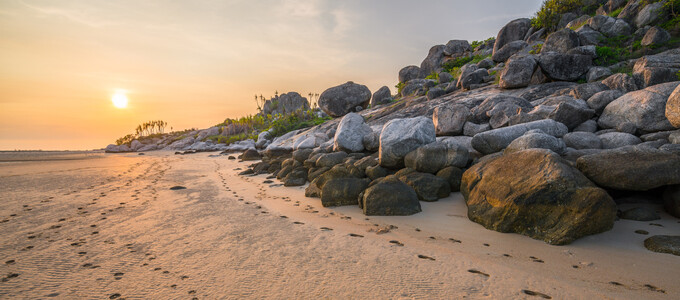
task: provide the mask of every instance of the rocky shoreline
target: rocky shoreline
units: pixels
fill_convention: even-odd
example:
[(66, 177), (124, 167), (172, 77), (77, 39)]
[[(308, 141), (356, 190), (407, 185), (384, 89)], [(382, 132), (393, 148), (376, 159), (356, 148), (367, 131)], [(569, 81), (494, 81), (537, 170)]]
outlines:
[[(358, 205), (366, 215), (409, 215), (421, 212), (420, 201), (436, 201), (458, 191), (465, 196), (469, 219), (493, 230), (523, 234), (550, 244), (563, 245), (582, 237), (610, 230), (618, 218), (649, 222), (659, 218), (659, 213), (648, 208), (647, 204), (662, 204), (667, 214), (680, 218), (680, 51), (673, 42), (675, 34), (660, 27), (668, 18), (657, 2), (602, 0), (595, 16), (563, 13), (556, 29), (533, 27), (530, 19), (514, 19), (499, 31), (495, 39), (488, 40), (473, 48), (468, 41), (456, 40), (432, 47), (420, 66), (408, 66), (399, 71), (398, 93), (394, 96), (387, 86), (372, 94), (366, 86), (350, 82), (330, 88), (321, 94), (318, 103), (324, 114), (335, 118), (320, 125), (290, 132), (275, 138), (265, 130), (257, 138), (226, 145), (203, 140), (224, 131), (218, 127), (119, 146), (111, 145), (105, 149), (109, 152), (165, 150), (243, 152), (241, 160), (259, 160), (241, 175), (270, 173), (286, 186), (306, 186), (306, 196), (320, 198), (323, 206)], [(628, 37), (620, 41), (622, 47), (641, 47), (641, 57), (607, 64), (607, 40)], [(652, 236), (644, 244), (653, 251), (680, 255), (680, 236)], [(307, 99), (294, 92), (286, 94), (287, 112), (309, 106)], [(617, 208), (622, 203), (636, 203), (640, 206), (623, 210)]]

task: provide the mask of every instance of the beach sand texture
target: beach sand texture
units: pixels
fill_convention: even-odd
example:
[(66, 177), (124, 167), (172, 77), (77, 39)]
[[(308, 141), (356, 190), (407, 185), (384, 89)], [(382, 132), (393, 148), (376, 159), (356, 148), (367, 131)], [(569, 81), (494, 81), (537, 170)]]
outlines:
[[(245, 169), (248, 163), (227, 160), (225, 156), (206, 153), (179, 156), (160, 151), (145, 154), (109, 154), (87, 159), (0, 163), (0, 298), (116, 299), (260, 299), (358, 299), (548, 299), (680, 299), (680, 257), (650, 252), (643, 247), (643, 239), (656, 234), (678, 235), (680, 222), (661, 211), (663, 219), (653, 222), (617, 221), (612, 231), (583, 238), (567, 246), (552, 246), (521, 235), (494, 232), (468, 220), (464, 201), (459, 192), (434, 203), (421, 202), (424, 212), (408, 217), (365, 217), (358, 207), (323, 208), (317, 198), (304, 198), (304, 187), (288, 188), (264, 182), (267, 176), (239, 177), (237, 168)], [(636, 234), (636, 230), (648, 231), (649, 235)], [(187, 189), (170, 190), (174, 186), (183, 186)]]

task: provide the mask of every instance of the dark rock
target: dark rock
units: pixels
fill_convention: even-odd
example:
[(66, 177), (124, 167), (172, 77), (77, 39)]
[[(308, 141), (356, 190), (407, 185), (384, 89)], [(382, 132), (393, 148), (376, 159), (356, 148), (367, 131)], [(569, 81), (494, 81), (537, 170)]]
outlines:
[(622, 212), (620, 216), (623, 219), (639, 221), (649, 221), (661, 219), (657, 212), (652, 209), (648, 207), (635, 207), (637, 208), (632, 208)]
[(498, 33), (495, 41), (493, 49), (493, 53), (499, 50), (508, 43), (519, 40), (524, 40), (524, 38), (531, 27), (531, 20), (527, 18), (523, 18), (514, 20), (505, 25)]
[(469, 157), (469, 153), (467, 149), (455, 143), (434, 142), (420, 147), (407, 154), (404, 159), (406, 167), (414, 169), (421, 172), (436, 174), (439, 170), (449, 166), (466, 167)]
[(581, 237), (606, 231), (612, 229), (616, 211), (615, 203), (605, 191), (597, 187), (577, 170), (569, 166), (568, 162), (549, 150), (531, 149), (495, 157), (479, 162), (464, 173), (461, 186), (461, 191), (467, 203), (469, 219), (487, 228), (501, 232), (512, 232), (526, 235), (556, 245), (567, 244)]
[(479, 133), (487, 131), (491, 129), (490, 125), (487, 123), (480, 124), (476, 124), (471, 122), (467, 122), (464, 124), (463, 131), (463, 135), (471, 137)]
[(485, 69), (480, 69), (475, 65), (469, 64), (461, 67), (461, 74), (458, 79), (457, 83), (459, 88), (466, 89), (470, 90), (473, 85), (479, 84), (484, 82), (484, 78), (488, 75), (488, 71)]
[(321, 154), (317, 160), (315, 164), (318, 167), (332, 167), (343, 162), (343, 160), (347, 157), (347, 153), (343, 151), (337, 151), (339, 152), (335, 152), (326, 154)]
[(643, 27), (647, 25), (655, 24), (665, 17), (665, 13), (663, 8), (665, 1), (660, 1), (653, 3), (645, 2), (649, 3), (643, 7), (638, 13), (635, 19), (635, 25), (638, 27)]
[(327, 114), (332, 117), (339, 117), (353, 111), (358, 106), (365, 108), (369, 105), (371, 94), (370, 90), (364, 85), (356, 84), (350, 81), (344, 84), (325, 90), (320, 96), (318, 102), (319, 107)]
[(186, 189), (186, 187), (182, 186), (174, 186), (169, 189), (171, 190), (179, 190)]
[(570, 95), (577, 99), (582, 99), (586, 101), (590, 99), (594, 94), (604, 91), (609, 90), (609, 87), (599, 82), (591, 82), (593, 83), (581, 84), (576, 86), (570, 91)]
[(335, 179), (332, 179), (324, 184), (321, 194), (321, 200), (322, 206), (327, 207), (351, 205), (358, 205), (359, 196), (368, 186), (371, 181), (367, 179), (351, 178), (339, 178)]
[(485, 123), (490, 121), (490, 117), (487, 113), (491, 111), (498, 105), (501, 104), (513, 104), (525, 110), (530, 110), (534, 107), (531, 103), (523, 98), (517, 97), (512, 96), (504, 94), (498, 94), (486, 98), (486, 99), (471, 110), (472, 116), (468, 120), (478, 124)]
[(293, 186), (300, 186), (304, 185), (307, 181), (307, 174), (308, 174), (307, 170), (303, 167), (298, 167), (294, 169), (283, 178), (284, 186), (288, 187)]
[(366, 168), (365, 174), (372, 180), (374, 180), (387, 176), (388, 174), (387, 170), (379, 165), (375, 165), (377, 166), (373, 166)]
[(577, 161), (577, 166), (587, 177), (600, 186), (620, 190), (644, 191), (666, 185), (680, 184), (680, 160), (677, 155), (665, 151), (644, 147), (625, 147), (617, 149), (603, 151), (596, 154), (580, 157)]
[(446, 49), (446, 45), (437, 45), (432, 47), (429, 51), (428, 55), (422, 62), (420, 67), (421, 73), (426, 76), (432, 73), (441, 71), (441, 65), (443, 62), (445, 54), (444, 53), (444, 49)]
[(567, 27), (558, 31), (551, 33), (547, 38), (541, 50), (543, 52), (554, 52), (565, 53), (571, 49), (579, 46), (580, 44), (579, 37), (577, 33)]
[(437, 172), (436, 176), (441, 178), (447, 181), (450, 186), (451, 192), (458, 192), (460, 189), (461, 181), (463, 174), (463, 170), (456, 167), (450, 166), (452, 167), (447, 167)]
[(313, 151), (313, 149), (298, 149), (300, 150), (296, 150), (292, 153), (293, 159), (294, 159), (302, 163), (310, 157), (310, 156)]
[(525, 56), (513, 56), (508, 61), (504, 69), (501, 71), (499, 83), (499, 87), (507, 89), (527, 87), (531, 82), (532, 76), (538, 65), (534, 57), (534, 56), (527, 55)]
[(521, 40), (516, 40), (518, 41), (513, 41), (508, 43), (498, 50), (493, 52), (492, 60), (496, 62), (505, 62), (509, 58), (529, 46), (525, 41)]
[(574, 81), (587, 73), (592, 64), (592, 59), (590, 56), (574, 54), (574, 55), (551, 52), (546, 53), (542, 52), (538, 57), (538, 62), (545, 75), (551, 79), (555, 80), (570, 81)]
[(539, 130), (530, 130), (510, 143), (505, 150), (505, 153), (517, 152), (528, 149), (547, 149), (559, 154), (563, 154), (566, 150), (566, 146), (562, 140), (551, 135), (546, 134)]
[(390, 89), (386, 86), (384, 86), (379, 89), (372, 95), (371, 102), (370, 106), (373, 108), (379, 105), (390, 103), (393, 101), (393, 97), (392, 97)]
[(624, 95), (623, 91), (617, 90), (606, 90), (608, 91), (603, 91), (595, 94), (587, 100), (587, 105), (595, 111), (597, 115), (601, 115), (607, 105), (612, 102), (616, 99)]
[(576, 83), (566, 82), (551, 82), (529, 87), (518, 96), (529, 101), (537, 100), (554, 94), (563, 91), (570, 91), (570, 88), (576, 85)]
[(597, 122), (594, 120), (589, 120), (585, 122), (576, 127), (573, 131), (578, 132), (588, 132), (593, 133), (597, 131)]
[(599, 137), (602, 143), (602, 149), (613, 149), (640, 144), (642, 141), (637, 137), (629, 133), (619, 132), (607, 132), (609, 133), (600, 134)]
[(680, 236), (658, 235), (645, 239), (644, 244), (645, 248), (651, 251), (661, 253), (667, 253), (675, 255), (680, 257)]
[(442, 178), (429, 173), (412, 172), (398, 178), (416, 191), (416, 193), (419, 200), (431, 202), (448, 196), (451, 192), (450, 183)]
[(672, 185), (665, 188), (663, 195), (664, 205), (665, 210), (671, 215), (677, 218), (680, 218), (680, 185)]
[(421, 73), (420, 67), (412, 65), (402, 68), (399, 72), (399, 82), (404, 83), (414, 79), (424, 78), (424, 77), (428, 74), (421, 76), (422, 71)]
[(587, 132), (572, 132), (565, 135), (563, 139), (567, 147), (579, 150), (582, 149), (602, 149), (602, 142), (599, 136), (593, 133)]
[(612, 69), (610, 69), (606, 67), (602, 67), (594, 66), (596, 67), (591, 67), (586, 75), (587, 82), (591, 83), (592, 82), (600, 81), (604, 79), (605, 79), (613, 74), (611, 70)]
[(575, 105), (570, 103), (564, 102), (566, 103), (560, 103), (555, 110), (548, 115), (548, 118), (555, 120), (564, 124), (571, 130), (575, 128), (579, 125), (595, 116), (595, 111), (587, 107)]
[(440, 88), (437, 87), (429, 89), (426, 95), (428, 100), (432, 100), (442, 96), (446, 94), (444, 90)]
[(258, 151), (250, 149), (248, 150), (247, 150), (242, 154), (241, 159), (242, 161), (246, 161), (261, 160), (262, 158)]
[(443, 135), (460, 135), (463, 131), (463, 127), (470, 115), (470, 111), (466, 106), (458, 104), (452, 105), (443, 105), (435, 108), (433, 114), (433, 121), (435, 128), (436, 135), (440, 136)]
[(598, 31), (595, 30), (590, 26), (586, 24), (575, 31), (579, 36), (582, 45), (600, 45), (601, 41), (605, 39), (604, 35)]
[(470, 45), (467, 40), (450, 40), (445, 46), (444, 50), (443, 51), (445, 55), (455, 57), (459, 57), (467, 53), (472, 51), (472, 49)]
[(676, 48), (654, 55), (650, 55), (644, 56), (637, 60), (633, 68), (633, 76), (641, 79), (640, 87), (649, 86), (665, 82), (677, 81), (678, 79), (675, 74), (680, 70), (680, 49)]
[(365, 215), (411, 215), (420, 212), (421, 208), (416, 192), (410, 187), (402, 182), (394, 176), (389, 176), (372, 182), (370, 187), (365, 190), (363, 194), (361, 206)]

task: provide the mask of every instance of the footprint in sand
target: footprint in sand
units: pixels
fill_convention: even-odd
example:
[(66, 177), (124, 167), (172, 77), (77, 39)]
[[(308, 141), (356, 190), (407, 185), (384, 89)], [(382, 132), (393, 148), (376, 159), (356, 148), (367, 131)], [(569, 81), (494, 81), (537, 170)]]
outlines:
[(642, 230), (636, 230), (635, 233), (643, 235), (648, 235), (649, 233), (648, 231)]
[(650, 284), (645, 284), (644, 287), (645, 287), (651, 291), (659, 292), (662, 293), (666, 293), (665, 290), (659, 288)]
[(475, 274), (477, 274), (482, 275), (486, 277), (490, 277), (490, 275), (481, 271), (474, 269), (469, 269), (468, 272)]
[(10, 273), (0, 280), (2, 282), (6, 282), (10, 280), (11, 278), (15, 278), (19, 276), (19, 274), (15, 273)]
[(544, 261), (536, 257), (532, 256), (529, 257), (533, 260), (533, 262), (541, 263), (544, 263)]
[(620, 283), (615, 281), (611, 281), (611, 282), (608, 283), (616, 286), (626, 286)]
[(404, 246), (404, 244), (396, 240), (393, 240), (389, 241), (389, 243), (394, 244), (397, 246)]
[(15, 260), (8, 260), (4, 263), (9, 265), (10, 264), (14, 264), (15, 262)]
[(302, 222), (296, 221), (292, 223), (295, 224), (300, 225), (305, 223)]
[(171, 190), (179, 190), (186, 189), (186, 187), (182, 186), (174, 186), (169, 189)]
[(417, 255), (417, 257), (421, 259), (425, 259), (435, 261), (435, 259), (431, 257), (424, 255)]
[(333, 229), (332, 228), (324, 227), (319, 228), (323, 231), (332, 231)]
[(552, 299), (552, 297), (548, 295), (539, 292), (523, 289), (525, 290), (522, 290), (523, 293), (529, 295), (533, 296), (537, 296), (546, 299)]
[(364, 236), (362, 235), (351, 233), (350, 232), (349, 236), (354, 237), (358, 237), (363, 238)]
[(117, 293), (115, 293), (110, 295), (109, 294), (109, 299), (116, 299), (121, 297), (121, 294)]

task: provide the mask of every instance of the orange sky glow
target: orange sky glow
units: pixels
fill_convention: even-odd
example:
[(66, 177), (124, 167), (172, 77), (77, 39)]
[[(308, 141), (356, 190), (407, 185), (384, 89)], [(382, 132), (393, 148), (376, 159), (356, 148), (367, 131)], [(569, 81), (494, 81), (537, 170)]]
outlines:
[[(499, 27), (515, 17), (529, 16), (540, 4), (540, 0), (517, 1), (526, 3), (494, 7), (489, 3), (506, 3), (502, 1), (430, 1), (426, 4), (418, 1), (326, 1), (320, 0), (234, 1), (74, 1), (7, 0), (0, 2), (0, 150), (29, 149), (98, 149), (135, 130), (136, 125), (149, 120), (163, 120), (176, 130), (191, 128), (206, 128), (231, 118), (257, 113), (253, 95), (273, 96), (274, 92), (296, 91), (304, 96), (310, 92), (320, 93), (327, 88), (349, 81), (365, 84), (373, 91), (386, 84), (394, 91), (399, 68), (411, 64), (420, 64), (431, 45), (446, 43), (450, 39), (482, 39), (495, 35)], [(114, 108), (111, 98), (117, 90), (125, 90), (129, 101), (127, 108)], [(477, 17), (465, 16), (477, 9)], [(474, 29), (465, 28), (464, 24), (472, 24)]]

